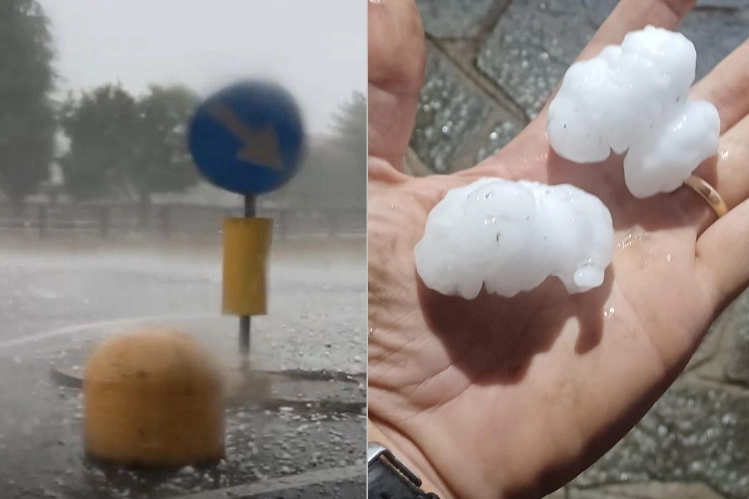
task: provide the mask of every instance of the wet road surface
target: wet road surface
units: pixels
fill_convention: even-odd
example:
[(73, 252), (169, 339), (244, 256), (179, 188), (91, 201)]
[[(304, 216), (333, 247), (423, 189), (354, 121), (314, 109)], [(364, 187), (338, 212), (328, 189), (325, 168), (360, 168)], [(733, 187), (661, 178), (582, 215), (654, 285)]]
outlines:
[[(48, 371), (70, 352), (85, 346), (107, 334), (135, 328), (142, 324), (180, 324), (230, 352), (236, 340), (236, 318), (220, 317), (220, 264), (216, 257), (154, 254), (103, 253), (99, 254), (0, 253), (0, 375), (0, 497), (14, 499), (57, 498), (62, 499), (171, 498), (254, 483), (271, 483), (275, 478), (313, 471), (361, 465), (361, 477), (250, 497), (355, 497), (364, 494), (365, 418), (363, 410), (307, 409), (297, 406), (268, 408), (232, 406), (227, 411), (227, 458), (217, 466), (205, 469), (188, 468), (169, 474), (149, 474), (99, 469), (84, 460), (81, 436), (81, 391), (55, 383)], [(366, 273), (363, 254), (337, 256), (333, 253), (324, 259), (275, 258), (270, 277), (269, 315), (253, 320), (253, 361), (269, 370), (324, 370), (363, 373), (366, 367)]]

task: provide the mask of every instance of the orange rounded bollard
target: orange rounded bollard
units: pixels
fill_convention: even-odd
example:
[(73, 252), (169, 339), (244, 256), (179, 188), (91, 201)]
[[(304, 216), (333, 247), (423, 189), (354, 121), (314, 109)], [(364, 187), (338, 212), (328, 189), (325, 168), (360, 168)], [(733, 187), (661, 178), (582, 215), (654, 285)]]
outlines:
[(132, 333), (110, 339), (102, 343), (89, 358), (84, 372), (84, 442), (87, 455), (94, 460), (127, 467), (162, 468), (176, 468), (188, 465), (210, 464), (219, 461), (225, 453), (225, 419), (221, 370), (197, 341), (183, 333), (171, 330), (152, 330)]

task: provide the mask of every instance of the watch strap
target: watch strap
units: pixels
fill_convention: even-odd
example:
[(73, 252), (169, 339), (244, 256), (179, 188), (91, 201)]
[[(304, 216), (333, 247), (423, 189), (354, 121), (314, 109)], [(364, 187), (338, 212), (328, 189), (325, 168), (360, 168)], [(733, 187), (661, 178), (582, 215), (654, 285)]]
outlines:
[(395, 457), (391, 452), (379, 444), (370, 442), (368, 449), (368, 498), (373, 499), (440, 499), (437, 495), (420, 490), (421, 480)]

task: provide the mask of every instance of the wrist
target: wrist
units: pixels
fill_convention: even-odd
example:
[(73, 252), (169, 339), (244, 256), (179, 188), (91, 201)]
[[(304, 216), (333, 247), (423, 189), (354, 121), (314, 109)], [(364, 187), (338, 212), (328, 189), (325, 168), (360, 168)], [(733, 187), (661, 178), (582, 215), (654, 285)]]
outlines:
[(427, 493), (434, 493), (441, 499), (457, 499), (442, 482), (438, 475), (431, 466), (427, 457), (410, 441), (394, 429), (383, 423), (375, 421), (370, 417), (368, 421), (368, 441), (379, 443), (385, 447), (412, 472), (422, 481), (420, 489)]

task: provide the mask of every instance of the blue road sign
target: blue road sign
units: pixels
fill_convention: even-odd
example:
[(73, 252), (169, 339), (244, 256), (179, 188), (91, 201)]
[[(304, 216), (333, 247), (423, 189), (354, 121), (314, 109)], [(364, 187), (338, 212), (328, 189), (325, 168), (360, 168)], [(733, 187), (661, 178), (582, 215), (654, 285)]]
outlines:
[(298, 171), (303, 155), (303, 127), (300, 111), (293, 97), (281, 87), (264, 82), (247, 82), (233, 85), (208, 98), (197, 110), (190, 125), (189, 136), (189, 148), (195, 163), (202, 174), (212, 183), (226, 190), (245, 195), (256, 195), (273, 191), (281, 187)]

